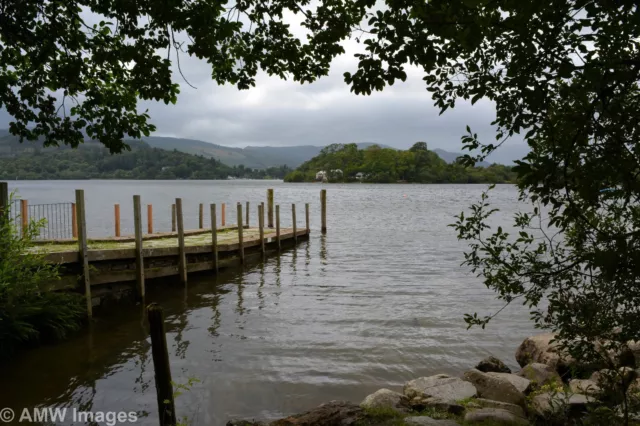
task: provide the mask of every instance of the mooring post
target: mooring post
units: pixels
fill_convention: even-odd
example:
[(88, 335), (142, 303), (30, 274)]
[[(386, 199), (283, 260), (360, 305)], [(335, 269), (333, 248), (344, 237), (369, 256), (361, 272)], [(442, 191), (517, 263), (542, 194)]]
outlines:
[(20, 210), (22, 229), (22, 234), (23, 236), (27, 234), (28, 230), (28, 201), (24, 199), (22, 199), (20, 203)]
[(157, 401), (159, 413), (159, 420), (160, 426), (176, 426), (176, 417), (171, 373), (166, 338), (164, 323), (164, 316), (162, 308), (154, 302), (147, 307), (147, 312), (149, 324), (155, 380), (157, 395)]
[(176, 205), (174, 204), (172, 204), (171, 217), (171, 230), (172, 232), (176, 232)]
[(71, 210), (72, 218), (72, 237), (74, 238), (78, 238), (78, 234), (77, 215), (77, 205), (76, 203), (72, 203), (72, 212)]
[(3, 220), (5, 213), (7, 210), (9, 206), (9, 200), (8, 183), (6, 182), (0, 182), (0, 220)]
[(311, 204), (307, 203), (305, 205), (305, 215), (306, 231), (308, 235), (310, 232), (310, 205)]
[(280, 206), (276, 204), (275, 209), (276, 230), (276, 241), (278, 250), (280, 250), (281, 246), (280, 235)]
[(268, 205), (267, 209), (268, 217), (268, 227), (273, 229), (274, 225), (274, 190), (271, 188), (267, 190), (267, 201)]
[(246, 217), (245, 223), (246, 221), (246, 227), (248, 228), (250, 225), (250, 203), (248, 200), (246, 203), (246, 209), (245, 213)]
[(204, 205), (205, 204), (201, 203), (199, 205), (199, 229), (204, 229)]
[(186, 285), (187, 281), (186, 255), (185, 252), (184, 229), (183, 215), (182, 202), (182, 198), (176, 198), (175, 203), (176, 208), (177, 224), (178, 239), (179, 255), (179, 275), (181, 284)]
[(148, 230), (148, 234), (153, 234), (153, 208), (151, 204), (147, 204), (147, 218)]
[(259, 204), (258, 208), (259, 218), (259, 236), (261, 243), (261, 252), (264, 257), (265, 253), (264, 232), (264, 215), (263, 206)]
[(141, 200), (140, 195), (133, 195), (134, 219), (135, 246), (136, 266), (136, 295), (138, 300), (144, 300), (145, 294), (144, 261), (142, 252), (143, 244), (143, 237), (141, 211)]
[(222, 203), (221, 206), (221, 227), (225, 227), (226, 225), (226, 203)]
[(115, 234), (116, 238), (121, 236), (120, 229), (120, 205), (115, 203), (114, 208), (114, 216)]
[(238, 236), (239, 246), (238, 246), (240, 262), (244, 265), (244, 252), (243, 241), (242, 210), (242, 204), (238, 201), (237, 206)]
[(212, 248), (213, 268), (217, 274), (218, 271), (218, 255), (217, 232), (217, 219), (216, 204), (211, 204), (210, 207), (211, 224), (212, 234)]
[(78, 239), (79, 259), (82, 266), (87, 312), (88, 318), (92, 318), (92, 301), (90, 279), (90, 275), (88, 256), (87, 229), (86, 224), (86, 216), (84, 194), (84, 190), (78, 189), (80, 190), (76, 190), (76, 204), (77, 218), (79, 222), (78, 233)]
[(326, 209), (326, 189), (322, 189), (321, 192), (320, 196), (321, 206), (321, 230), (322, 234), (327, 232), (326, 217), (327, 210)]
[(264, 216), (265, 210), (264, 206), (265, 208), (265, 206), (264, 202), (261, 202), (260, 204), (262, 207), (263, 216)]
[(297, 235), (296, 212), (296, 208), (295, 204), (292, 204), (292, 222), (294, 239), (294, 243), (297, 243)]

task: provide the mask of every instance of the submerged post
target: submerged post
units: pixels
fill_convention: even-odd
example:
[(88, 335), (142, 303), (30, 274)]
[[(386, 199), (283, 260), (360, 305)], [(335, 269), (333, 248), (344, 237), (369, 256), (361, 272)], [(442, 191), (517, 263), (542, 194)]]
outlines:
[(171, 213), (171, 230), (172, 232), (176, 232), (176, 205), (174, 204), (172, 204)]
[(261, 244), (261, 252), (264, 257), (265, 253), (264, 232), (264, 215), (263, 206), (259, 204), (258, 208), (259, 218), (258, 223), (259, 221), (259, 236)]
[(238, 232), (238, 236), (239, 246), (238, 246), (240, 262), (244, 265), (244, 256), (243, 237), (242, 214), (242, 205), (239, 201), (237, 204), (237, 212), (238, 228), (237, 226)]
[(148, 230), (148, 234), (153, 234), (153, 209), (151, 204), (147, 205), (147, 218)]
[(280, 250), (281, 246), (280, 235), (280, 206), (276, 204), (275, 209), (276, 230), (276, 241), (278, 250)]
[(204, 229), (204, 207), (203, 203), (200, 203), (199, 206), (199, 229)]
[(296, 208), (295, 204), (292, 204), (292, 222), (294, 243), (297, 243), (297, 233), (296, 214)]
[(176, 198), (175, 203), (176, 208), (177, 224), (178, 239), (179, 257), (178, 262), (179, 260), (178, 270), (179, 268), (179, 275), (181, 284), (186, 285), (187, 281), (186, 256), (185, 252), (184, 229), (183, 215), (182, 202), (182, 198)]
[(246, 209), (245, 213), (246, 217), (245, 223), (246, 221), (246, 227), (249, 227), (250, 225), (250, 203), (248, 200), (246, 203)]
[(89, 270), (87, 235), (86, 220), (84, 194), (84, 190), (78, 189), (80, 190), (76, 190), (76, 201), (77, 219), (79, 220), (78, 235), (78, 239), (79, 259), (82, 266), (83, 280), (84, 285), (87, 311), (88, 318), (92, 318), (92, 301)]
[(77, 214), (77, 207), (76, 203), (72, 203), (72, 213), (71, 211), (72, 217), (72, 237), (74, 238), (78, 238)]
[(305, 217), (306, 229), (306, 233), (309, 234), (310, 232), (310, 205), (311, 204), (307, 203), (305, 205)]
[(120, 205), (115, 203), (114, 208), (114, 215), (115, 235), (116, 237), (120, 237), (121, 233), (120, 226)]
[(268, 218), (268, 227), (273, 229), (274, 225), (274, 190), (271, 188), (267, 190)]
[(218, 271), (218, 256), (217, 233), (217, 219), (216, 204), (211, 204), (210, 207), (211, 224), (212, 234), (212, 248), (213, 268), (217, 274)]
[(326, 189), (322, 189), (321, 192), (320, 196), (321, 206), (321, 230), (322, 234), (327, 232), (326, 217), (327, 210), (326, 209)]
[(221, 206), (221, 226), (224, 227), (226, 226), (226, 203), (222, 203)]
[(139, 195), (133, 195), (134, 217), (135, 246), (136, 268), (136, 295), (139, 300), (143, 300), (145, 295), (144, 262), (142, 253), (143, 237), (141, 211), (141, 200)]
[(154, 370), (160, 426), (176, 426), (176, 417), (171, 374), (164, 323), (164, 316), (162, 308), (154, 302), (147, 307), (147, 312), (149, 324)]
[(20, 211), (22, 230), (22, 234), (23, 236), (27, 234), (28, 230), (28, 201), (24, 199), (22, 199), (20, 203)]

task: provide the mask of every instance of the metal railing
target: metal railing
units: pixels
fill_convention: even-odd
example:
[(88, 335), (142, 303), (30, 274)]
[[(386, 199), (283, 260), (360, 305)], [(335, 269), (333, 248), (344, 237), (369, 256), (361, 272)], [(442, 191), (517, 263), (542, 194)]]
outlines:
[(64, 239), (76, 238), (77, 234), (77, 226), (75, 216), (75, 207), (74, 203), (67, 202), (63, 203), (39, 204), (29, 204), (27, 200), (16, 199), (11, 201), (10, 206), (10, 219), (23, 234), (30, 221), (40, 221), (44, 218), (44, 224), (39, 230), (39, 234), (33, 238), (37, 240)]

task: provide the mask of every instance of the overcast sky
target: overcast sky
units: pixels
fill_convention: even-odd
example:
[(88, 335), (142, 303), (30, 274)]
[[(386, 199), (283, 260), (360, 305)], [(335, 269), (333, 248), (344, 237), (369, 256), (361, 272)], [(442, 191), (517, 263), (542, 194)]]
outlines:
[[(153, 102), (141, 102), (142, 109), (148, 108), (153, 122), (157, 127), (156, 136), (169, 136), (195, 139), (233, 147), (260, 146), (324, 145), (332, 143), (371, 142), (389, 145), (398, 148), (407, 148), (417, 141), (426, 141), (430, 148), (440, 148), (450, 151), (461, 151), (460, 138), (469, 124), (481, 137), (483, 142), (492, 143), (496, 137), (489, 123), (496, 117), (492, 103), (482, 101), (473, 106), (468, 103), (460, 103), (440, 116), (422, 79), (423, 75), (415, 68), (407, 68), (408, 79), (369, 96), (354, 95), (343, 81), (343, 72), (355, 72), (357, 63), (353, 54), (363, 48), (354, 41), (346, 41), (345, 46), (347, 53), (334, 61), (329, 75), (310, 85), (303, 85), (260, 74), (255, 88), (241, 92), (232, 85), (218, 86), (211, 78), (209, 64), (181, 54), (181, 67), (185, 77), (196, 89), (187, 85), (178, 73), (174, 73), (174, 80), (182, 86), (176, 106)], [(0, 128), (8, 127), (9, 118), (4, 110), (0, 115)], [(299, 33), (297, 26), (294, 21), (293, 28), (295, 33)]]

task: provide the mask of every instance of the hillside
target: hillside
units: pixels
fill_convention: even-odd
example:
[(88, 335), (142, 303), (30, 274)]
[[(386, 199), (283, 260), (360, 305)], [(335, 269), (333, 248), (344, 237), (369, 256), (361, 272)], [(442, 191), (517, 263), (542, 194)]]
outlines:
[[(225, 179), (230, 176), (236, 178), (250, 178), (254, 179), (273, 178), (281, 179), (290, 169), (284, 167), (256, 170), (242, 166), (228, 166), (215, 159), (151, 147), (144, 142), (131, 141), (131, 150), (114, 156), (108, 150), (98, 143), (88, 143), (76, 149), (64, 148), (43, 148), (35, 144), (21, 145), (21, 149), (14, 149), (10, 152), (5, 149), (0, 157), (0, 179), (10, 180), (17, 179), (188, 179)], [(12, 146), (4, 143), (0, 136), (0, 149)]]
[(510, 167), (495, 165), (483, 167), (466, 168), (456, 163), (447, 163), (434, 152), (427, 149), (426, 143), (418, 142), (406, 151), (372, 145), (365, 149), (359, 149), (356, 144), (333, 144), (322, 149), (319, 155), (306, 162), (285, 177), (286, 182), (310, 182), (318, 179), (317, 173), (321, 171), (326, 173), (325, 178), (330, 182), (348, 182), (391, 183), (395, 182), (428, 183), (505, 183), (514, 181), (515, 176)]

